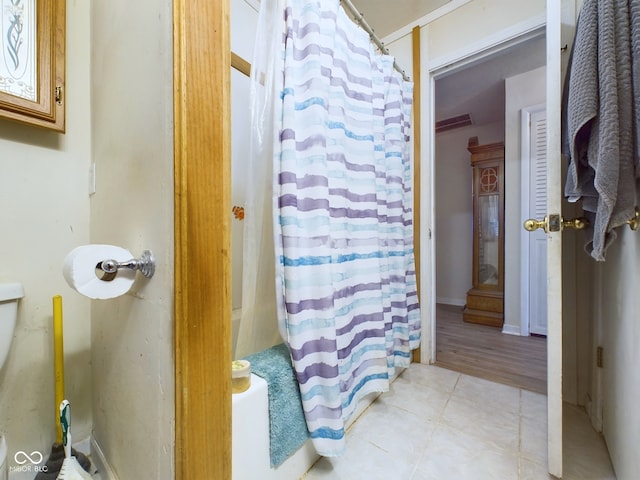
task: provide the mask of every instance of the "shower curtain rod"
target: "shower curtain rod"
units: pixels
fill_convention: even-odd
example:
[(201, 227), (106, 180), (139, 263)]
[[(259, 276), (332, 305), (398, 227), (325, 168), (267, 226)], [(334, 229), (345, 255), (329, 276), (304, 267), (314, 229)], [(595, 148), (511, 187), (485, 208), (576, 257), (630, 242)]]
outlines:
[[(355, 21), (369, 34), (371, 40), (384, 55), (389, 55), (389, 51), (384, 45), (384, 44), (375, 33), (374, 31), (364, 18), (364, 17), (356, 8), (350, 0), (340, 0), (341, 4), (347, 8), (353, 16)], [(410, 81), (410, 78), (406, 74), (404, 70), (399, 67), (395, 60), (393, 65), (396, 70), (401, 73), (405, 81)]]

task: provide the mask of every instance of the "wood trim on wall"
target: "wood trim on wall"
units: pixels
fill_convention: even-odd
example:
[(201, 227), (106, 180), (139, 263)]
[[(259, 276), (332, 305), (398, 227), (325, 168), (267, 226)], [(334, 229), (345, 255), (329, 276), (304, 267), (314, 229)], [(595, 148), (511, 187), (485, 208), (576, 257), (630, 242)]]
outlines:
[(179, 480), (205, 478), (231, 480), (231, 381), (230, 228), (231, 210), (230, 199), (230, 86), (229, 1), (174, 0), (174, 62), (175, 284), (175, 478)]
[(231, 51), (231, 66), (248, 77), (250, 77), (251, 67), (250, 63), (235, 53)]
[[(421, 54), (420, 45), (420, 27), (417, 26), (412, 29), (412, 64), (414, 88), (413, 93), (413, 171), (414, 175), (413, 194), (414, 250), (417, 287), (419, 295), (421, 283), (420, 269), (421, 215), (421, 190), (420, 186), (421, 180), (421, 65), (420, 58)], [(420, 363), (421, 353), (421, 347), (412, 351), (412, 362)], [(424, 338), (424, 331), (421, 338)]]

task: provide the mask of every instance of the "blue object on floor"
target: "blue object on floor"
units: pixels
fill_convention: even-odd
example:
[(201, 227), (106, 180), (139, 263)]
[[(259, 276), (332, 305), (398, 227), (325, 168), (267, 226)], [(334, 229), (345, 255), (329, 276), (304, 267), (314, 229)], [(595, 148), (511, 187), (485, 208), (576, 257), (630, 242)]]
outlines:
[(265, 379), (268, 385), (268, 395), (270, 422), (270, 451), (271, 467), (276, 467), (280, 465), (303, 445), (309, 436), (303, 411), (299, 388), (292, 365), (289, 351), (286, 345), (282, 343), (257, 353), (249, 355), (243, 358), (251, 363), (251, 372)]

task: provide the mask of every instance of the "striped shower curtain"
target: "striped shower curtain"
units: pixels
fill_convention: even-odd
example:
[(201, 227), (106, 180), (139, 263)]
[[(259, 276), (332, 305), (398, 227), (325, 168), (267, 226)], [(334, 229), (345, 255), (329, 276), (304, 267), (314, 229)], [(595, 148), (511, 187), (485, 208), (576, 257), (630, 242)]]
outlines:
[(369, 393), (387, 391), (396, 367), (408, 367), (411, 350), (419, 346), (420, 324), (413, 246), (410, 147), (410, 118), (412, 102), (412, 85), (393, 69), (393, 57), (376, 55), (367, 34), (351, 21), (337, 0), (281, 0), (284, 24), (281, 41), (283, 69), (276, 82), (277, 91), (274, 157), (274, 232), (276, 248), (276, 282), (280, 326), (290, 350), (301, 393), (306, 420), (316, 450), (323, 456), (338, 456), (344, 451), (345, 422), (354, 411), (360, 398)]

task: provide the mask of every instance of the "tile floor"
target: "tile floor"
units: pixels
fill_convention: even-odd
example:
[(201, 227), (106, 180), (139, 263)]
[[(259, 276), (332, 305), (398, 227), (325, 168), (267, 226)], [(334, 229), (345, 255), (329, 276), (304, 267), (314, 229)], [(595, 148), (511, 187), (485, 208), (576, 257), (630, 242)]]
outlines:
[[(392, 385), (390, 392), (384, 394), (356, 420), (347, 433), (347, 454), (338, 458), (322, 458), (302, 479), (307, 480), (552, 480), (546, 471), (546, 396), (507, 386), (433, 366), (413, 364)], [(564, 480), (607, 480), (616, 478), (602, 437), (593, 430), (584, 410), (565, 404)], [(100, 475), (96, 473), (93, 480), (100, 480)]]
[[(321, 458), (302, 479), (308, 480), (460, 480), (526, 480), (549, 479), (546, 469), (546, 396), (473, 377), (434, 366), (414, 364), (393, 383), (391, 390), (378, 398), (349, 429), (347, 439), (347, 454), (338, 458)], [(565, 427), (564, 480), (596, 480), (615, 479), (604, 441), (591, 427), (588, 418), (582, 409), (565, 405)]]

